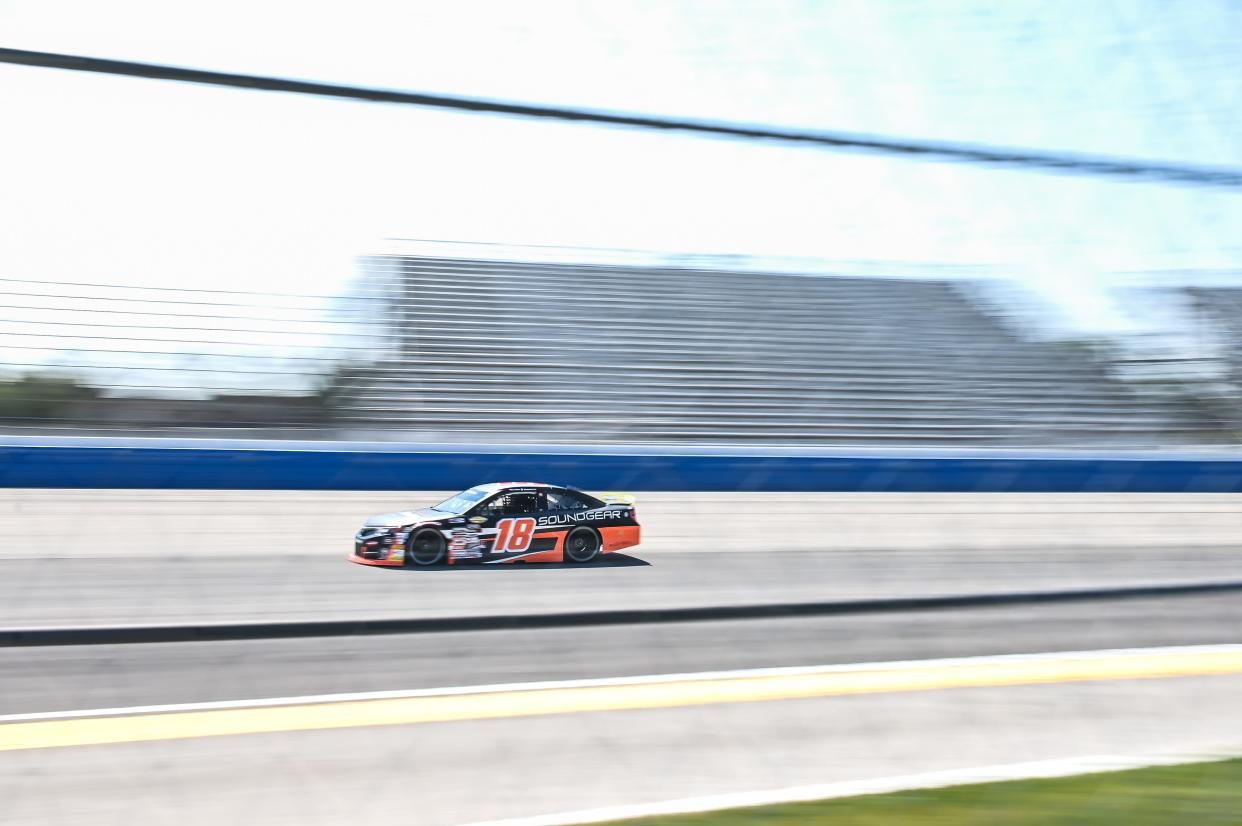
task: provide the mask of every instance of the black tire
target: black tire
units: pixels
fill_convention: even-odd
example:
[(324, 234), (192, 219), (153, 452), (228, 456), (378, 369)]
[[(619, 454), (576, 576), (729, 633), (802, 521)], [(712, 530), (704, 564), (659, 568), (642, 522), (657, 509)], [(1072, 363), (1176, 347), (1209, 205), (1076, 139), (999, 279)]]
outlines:
[(405, 560), (407, 565), (418, 567), (430, 567), (444, 562), (447, 554), (447, 543), (443, 536), (438, 530), (430, 529), (425, 529), (411, 536), (407, 541)]
[(589, 563), (598, 557), (601, 544), (598, 534), (592, 528), (580, 527), (573, 529), (565, 539), (564, 552), (564, 561), (578, 564)]

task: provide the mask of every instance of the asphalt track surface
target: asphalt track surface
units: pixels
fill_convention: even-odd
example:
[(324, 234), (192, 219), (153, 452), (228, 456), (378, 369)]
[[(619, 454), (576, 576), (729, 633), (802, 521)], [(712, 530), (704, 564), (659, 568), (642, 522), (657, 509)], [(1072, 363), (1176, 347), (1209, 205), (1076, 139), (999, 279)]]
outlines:
[[(1091, 754), (1235, 747), (1242, 742), (1242, 676), (1213, 676), (936, 690), (312, 731), (297, 731), (0, 752), (0, 822), (7, 824), (319, 823), (450, 824), (691, 796)], [(709, 671), (1062, 651), (1242, 642), (1242, 597), (1224, 594), (1103, 602), (828, 617), (361, 637), (0, 649), (0, 714)], [(661, 556), (609, 566), (417, 572), (373, 570), (322, 557), (298, 563), (224, 557), (162, 564), (126, 559), (0, 564), (0, 624), (205, 620), (542, 611), (947, 593), (1236, 578), (1235, 555), (1224, 550), (1167, 548), (1099, 555), (1065, 551), (867, 555), (797, 553)]]
[(384, 569), (347, 564), (344, 553), (293, 557), (261, 553), (176, 557), (163, 561), (146, 558), (74, 558), (0, 559), (0, 627), (370, 618), (439, 617), (766, 604), (1159, 584), (1242, 579), (1242, 550), (1231, 546), (1119, 547), (1106, 549), (1024, 548), (868, 551), (766, 551), (712, 554), (709, 549), (608, 555), (592, 566), (555, 565), (467, 566), (430, 570)]

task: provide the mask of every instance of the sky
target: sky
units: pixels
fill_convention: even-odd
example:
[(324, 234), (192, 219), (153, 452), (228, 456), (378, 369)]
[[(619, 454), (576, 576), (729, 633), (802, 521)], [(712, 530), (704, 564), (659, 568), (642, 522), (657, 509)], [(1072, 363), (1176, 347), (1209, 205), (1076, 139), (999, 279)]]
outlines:
[[(357, 276), (357, 258), (394, 237), (824, 259), (835, 272), (959, 272), (1013, 277), (1083, 329), (1114, 330), (1134, 325), (1099, 288), (1122, 273), (1192, 269), (1242, 271), (1242, 192), (1044, 174), (581, 125), (569, 125), (0, 65), (0, 278), (334, 294)], [(628, 2), (261, 2), (0, 0), (0, 46), (442, 93), (649, 113), (1242, 167), (1242, 5), (1228, 0), (1051, 0), (864, 1), (632, 0)]]

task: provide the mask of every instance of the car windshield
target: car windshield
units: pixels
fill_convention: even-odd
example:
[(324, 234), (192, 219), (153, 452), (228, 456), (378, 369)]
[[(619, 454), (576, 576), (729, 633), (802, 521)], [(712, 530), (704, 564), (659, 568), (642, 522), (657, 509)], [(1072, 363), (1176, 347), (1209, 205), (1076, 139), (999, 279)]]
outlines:
[(483, 499), (488, 494), (485, 489), (473, 488), (462, 492), (436, 505), (431, 509), (454, 514), (462, 514)]

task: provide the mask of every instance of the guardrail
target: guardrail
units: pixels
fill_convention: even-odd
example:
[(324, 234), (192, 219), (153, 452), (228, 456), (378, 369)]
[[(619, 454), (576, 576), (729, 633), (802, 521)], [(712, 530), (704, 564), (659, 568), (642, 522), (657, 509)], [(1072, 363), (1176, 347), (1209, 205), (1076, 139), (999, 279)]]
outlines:
[(217, 490), (451, 490), (493, 480), (528, 479), (556, 482), (593, 490), (777, 492), (1242, 492), (1242, 456), (1210, 453), (921, 451), (559, 446), (435, 445), (347, 442), (298, 442), (69, 437), (8, 437), (0, 440), (0, 488), (194, 489)]

